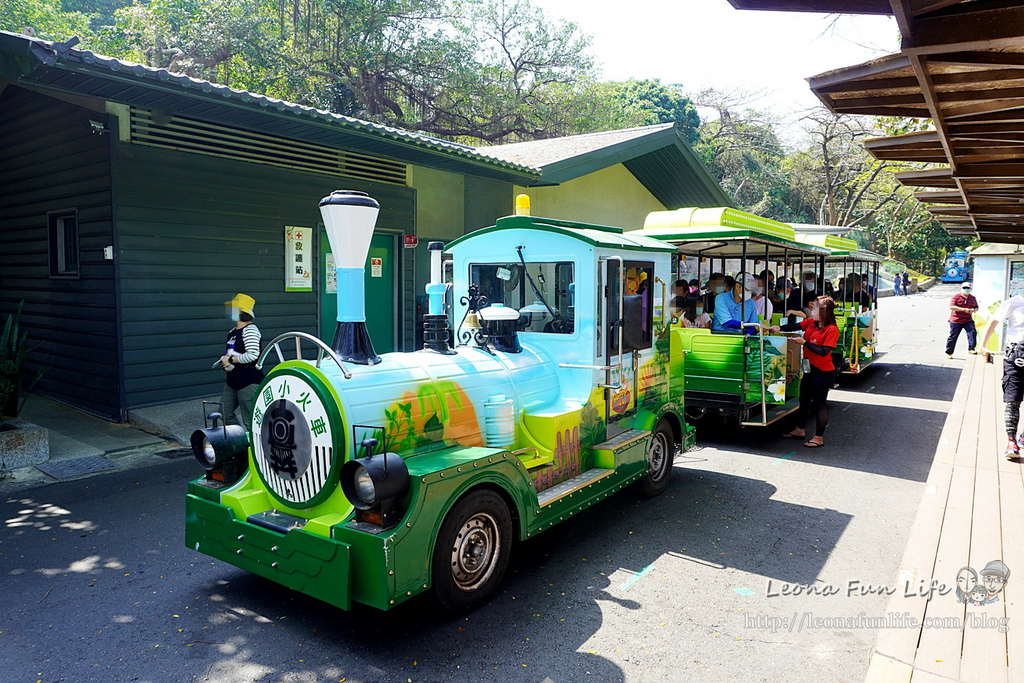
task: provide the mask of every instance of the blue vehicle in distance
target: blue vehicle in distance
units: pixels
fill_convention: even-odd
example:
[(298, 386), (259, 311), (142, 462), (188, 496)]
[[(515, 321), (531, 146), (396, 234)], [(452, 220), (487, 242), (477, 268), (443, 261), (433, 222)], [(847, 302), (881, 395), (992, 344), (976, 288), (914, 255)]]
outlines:
[(972, 280), (973, 263), (969, 261), (969, 254), (965, 251), (955, 251), (947, 255), (944, 266), (941, 281), (945, 283), (957, 283)]

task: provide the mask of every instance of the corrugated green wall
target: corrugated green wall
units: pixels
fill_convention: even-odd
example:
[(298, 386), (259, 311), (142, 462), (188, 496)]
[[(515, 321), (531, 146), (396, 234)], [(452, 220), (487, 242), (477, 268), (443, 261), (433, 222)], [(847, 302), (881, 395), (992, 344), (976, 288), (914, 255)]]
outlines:
[[(377, 199), (382, 207), (377, 230), (414, 233), (415, 191), (406, 187), (349, 180), (120, 142), (114, 163), (117, 194), (126, 397), (129, 408), (219, 393), (224, 375), (209, 366), (220, 354), (229, 325), (222, 302), (241, 291), (256, 298), (256, 321), (266, 342), (286, 331), (317, 333), (317, 292), (284, 292), (284, 225), (317, 227), (321, 221), (317, 201), (335, 189), (361, 189)], [(411, 271), (401, 276), (404, 291), (400, 297), (402, 329), (411, 314)], [(411, 254), (406, 257), (405, 270), (411, 270)]]
[[(120, 419), (117, 371), (117, 343), (113, 262), (104, 260), (103, 247), (112, 244), (109, 135), (91, 134), (90, 119), (105, 123), (108, 116), (8, 85), (0, 94), (0, 325), (21, 300), (25, 301), (21, 322), (32, 344), (41, 343), (31, 354), (29, 369), (33, 374), (40, 365), (47, 367), (36, 391), (111, 419)], [(80, 253), (79, 279), (51, 279), (49, 275), (48, 211), (78, 210)]]

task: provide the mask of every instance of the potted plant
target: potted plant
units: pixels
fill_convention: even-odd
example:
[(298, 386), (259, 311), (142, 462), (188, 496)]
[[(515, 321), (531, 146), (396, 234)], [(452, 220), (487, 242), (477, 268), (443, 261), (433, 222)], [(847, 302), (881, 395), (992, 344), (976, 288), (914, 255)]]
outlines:
[[(22, 396), (22, 390), (26, 362), (29, 350), (27, 333), (19, 329), (20, 316), (24, 301), (22, 301), (15, 312), (9, 315), (0, 335), (0, 479), (6, 474), (8, 468), (37, 464), (49, 459), (48, 435), (46, 430), (17, 418), (24, 403), (43, 373), (41, 368)], [(13, 419), (5, 421), (5, 416)]]

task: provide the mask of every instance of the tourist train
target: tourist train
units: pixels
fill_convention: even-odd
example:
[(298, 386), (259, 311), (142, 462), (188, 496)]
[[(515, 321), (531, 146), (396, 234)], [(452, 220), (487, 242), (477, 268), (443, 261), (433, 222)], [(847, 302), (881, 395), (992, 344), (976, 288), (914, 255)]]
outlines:
[[(529, 216), (527, 197), (517, 198), (517, 213), (446, 244), (430, 243), (431, 267), (423, 350), (376, 355), (365, 325), (364, 267), (379, 205), (361, 192), (337, 191), (319, 202), (338, 272), (338, 325), (331, 343), (301, 332), (282, 334), (264, 347), (257, 366), (276, 361), (260, 384), (251, 417), (252, 429), (217, 422), (192, 434), (193, 451), (207, 473), (187, 486), (186, 546), (347, 610), (355, 601), (384, 611), (428, 591), (450, 613), (468, 612), (488, 600), (502, 580), (513, 548), (630, 486), (651, 497), (668, 486), (676, 453), (694, 446), (694, 420), (714, 416), (763, 427), (795, 411), (802, 367), (798, 345), (758, 323), (725, 333), (686, 325), (689, 316), (672, 296), (676, 281), (713, 272), (772, 270), (780, 287), (813, 272), (820, 279), (831, 250), (798, 240), (791, 227), (734, 209), (689, 209), (651, 213), (643, 229), (631, 230)], [(450, 282), (446, 282), (444, 256), (451, 258)]]
[(945, 283), (954, 283), (972, 280), (973, 264), (969, 259), (969, 254), (965, 251), (954, 251), (947, 255), (943, 268), (943, 273), (940, 280)]

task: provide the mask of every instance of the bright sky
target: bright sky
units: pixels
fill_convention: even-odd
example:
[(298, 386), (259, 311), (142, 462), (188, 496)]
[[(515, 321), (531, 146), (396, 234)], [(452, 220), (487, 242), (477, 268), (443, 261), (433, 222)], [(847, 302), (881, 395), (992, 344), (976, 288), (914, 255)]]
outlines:
[(798, 130), (799, 113), (820, 104), (809, 89), (805, 78), (837, 68), (849, 66), (899, 51), (898, 29), (892, 17), (831, 15), (736, 10), (724, 0), (533, 0), (547, 15), (574, 21), (593, 38), (593, 51), (602, 69), (602, 80), (658, 78), (665, 84), (678, 83), (691, 94), (709, 86), (724, 91), (764, 92), (763, 98), (750, 104), (759, 110), (770, 110), (782, 120), (793, 136)]

